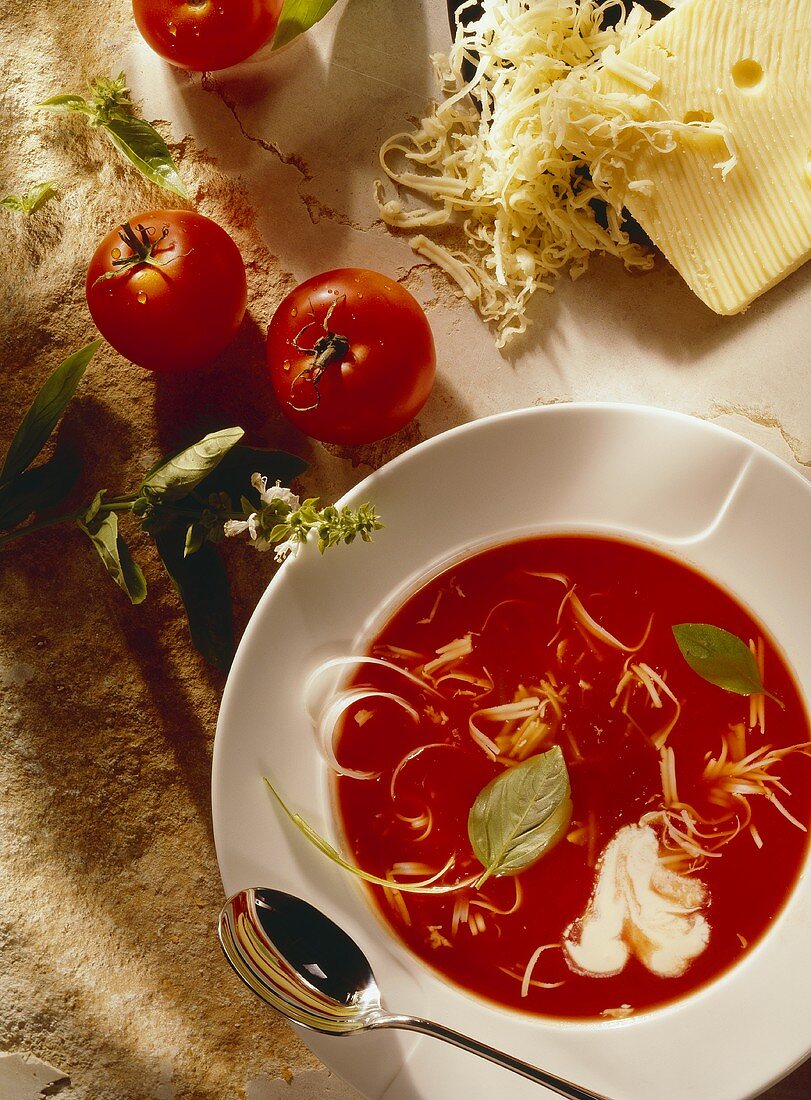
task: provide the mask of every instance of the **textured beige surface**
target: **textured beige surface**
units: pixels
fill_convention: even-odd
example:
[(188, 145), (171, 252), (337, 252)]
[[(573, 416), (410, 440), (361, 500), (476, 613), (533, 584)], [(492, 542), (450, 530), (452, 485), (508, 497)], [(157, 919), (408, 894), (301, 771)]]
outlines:
[[(79, 90), (91, 75), (126, 69), (144, 112), (169, 138), (195, 205), (231, 230), (249, 266), (250, 314), (232, 350), (203, 378), (154, 379), (103, 348), (90, 367), (60, 433), (85, 459), (80, 495), (104, 486), (124, 491), (165, 451), (225, 424), (240, 423), (253, 443), (288, 447), (310, 460), (306, 489), (333, 498), (381, 462), (427, 435), (499, 409), (570, 399), (640, 400), (720, 419), (801, 466), (811, 461), (811, 430), (805, 382), (811, 278), (800, 271), (740, 319), (713, 318), (665, 268), (644, 281), (607, 266), (539, 304), (531, 337), (503, 358), (466, 303), (378, 222), (369, 187), (379, 141), (419, 112), (432, 88), (427, 52), (445, 45), (444, 4), (430, 0), (354, 0), (339, 4), (319, 30), (275, 59), (252, 62), (235, 73), (201, 78), (172, 72), (137, 42), (126, 0), (0, 0), (0, 190), (17, 192), (40, 178), (55, 178), (60, 196), (29, 221), (0, 211), (4, 245), (0, 258), (1, 451), (37, 386), (62, 357), (93, 336), (82, 293), (86, 263), (100, 235), (124, 217), (166, 202), (77, 120), (32, 115), (32, 103), (59, 90)], [(13, 547), (0, 559), (0, 1052), (31, 1052), (71, 1079), (58, 1093), (72, 1100), (340, 1100), (344, 1088), (318, 1073), (309, 1051), (231, 976), (215, 943), (214, 922), (222, 898), (209, 825), (209, 766), (221, 681), (192, 654), (176, 598), (147, 541), (133, 533), (133, 547), (151, 584), (148, 603), (133, 610), (101, 571), (79, 533), (61, 530)], [(426, 304), (437, 339), (441, 373), (421, 420), (390, 441), (352, 453), (311, 444), (279, 420), (262, 367), (262, 330), (284, 291), (304, 276), (345, 262), (377, 268), (402, 280)], [(233, 546), (228, 554), (242, 626), (273, 569), (267, 559)], [(811, 1094), (811, 1074), (801, 1072), (772, 1096), (784, 1100)]]

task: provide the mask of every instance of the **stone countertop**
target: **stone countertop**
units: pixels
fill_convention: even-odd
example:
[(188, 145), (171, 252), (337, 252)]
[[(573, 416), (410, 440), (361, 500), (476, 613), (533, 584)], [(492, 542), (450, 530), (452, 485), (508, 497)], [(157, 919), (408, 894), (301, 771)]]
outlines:
[[(239, 422), (252, 443), (292, 449), (310, 462), (304, 488), (331, 500), (392, 456), (447, 428), (503, 409), (579, 399), (635, 401), (681, 410), (723, 423), (773, 450), (806, 474), (811, 463), (811, 414), (806, 396), (811, 264), (734, 319), (711, 315), (664, 265), (640, 279), (607, 262), (537, 303), (531, 334), (502, 355), (464, 298), (380, 222), (370, 193), (380, 141), (422, 113), (434, 87), (428, 54), (448, 44), (441, 0), (341, 0), (318, 29), (273, 58), (263, 56), (225, 74), (189, 75), (167, 67), (139, 41), (126, 0), (0, 0), (0, 134), (3, 194), (51, 177), (59, 194), (29, 221), (0, 211), (4, 236), (0, 291), (4, 399), (0, 406), (0, 450), (49, 369), (94, 335), (84, 301), (84, 271), (99, 237), (128, 215), (172, 204), (111, 153), (102, 136), (77, 120), (32, 114), (32, 104), (59, 91), (81, 91), (89, 77), (125, 70), (144, 117), (155, 121), (170, 143), (196, 207), (226, 226), (243, 251), (249, 276), (250, 312), (234, 346), (203, 376), (159, 378), (131, 366), (105, 346), (96, 356), (60, 429), (60, 440), (83, 455), (84, 471), (76, 499), (104, 485), (123, 492), (164, 452), (218, 427)], [(346, 1100), (351, 1092), (320, 1069), (305, 1045), (234, 980), (217, 947), (213, 925), (222, 898), (211, 834), (208, 772), (222, 681), (192, 651), (177, 600), (148, 540), (133, 532), (132, 545), (151, 586), (148, 602), (134, 610), (101, 572), (78, 532), (59, 529), (9, 548), (0, 562), (0, 769), (0, 1100), (28, 1100), (57, 1093), (71, 1100)], [(263, 329), (284, 292), (312, 273), (344, 265), (371, 267), (393, 275), (424, 303), (437, 340), (440, 377), (419, 420), (388, 441), (352, 451), (313, 443), (280, 419), (263, 367)], [(271, 562), (235, 547), (228, 556), (239, 626), (243, 626), (273, 570)], [(808, 1065), (766, 1094), (772, 1100), (811, 1096)]]

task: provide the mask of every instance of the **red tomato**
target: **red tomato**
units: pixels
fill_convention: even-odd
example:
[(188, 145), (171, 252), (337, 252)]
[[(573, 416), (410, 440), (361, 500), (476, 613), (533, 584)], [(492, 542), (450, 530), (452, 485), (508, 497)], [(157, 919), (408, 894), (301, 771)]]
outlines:
[(89, 265), (86, 282), (87, 301), (94, 322), (105, 339), (122, 355), (143, 367), (158, 371), (182, 370), (202, 366), (216, 357), (232, 340), (242, 321), (247, 301), (246, 275), (241, 255), (232, 238), (216, 223), (200, 214), (182, 209), (145, 212), (109, 233), (99, 245)]
[(168, 61), (180, 67), (197, 71), (222, 69), (243, 61), (269, 42), (276, 30), (284, 0), (133, 0), (133, 12), (138, 29), (151, 48)]
[(267, 354), (272, 382), (283, 413), (307, 435), (326, 442), (354, 445), (375, 441), (399, 430), (421, 410), (431, 390), (435, 375), (435, 350), (431, 330), (421, 306), (405, 288), (380, 273), (363, 269), (339, 269), (321, 274), (302, 283), (281, 302), (268, 329)]

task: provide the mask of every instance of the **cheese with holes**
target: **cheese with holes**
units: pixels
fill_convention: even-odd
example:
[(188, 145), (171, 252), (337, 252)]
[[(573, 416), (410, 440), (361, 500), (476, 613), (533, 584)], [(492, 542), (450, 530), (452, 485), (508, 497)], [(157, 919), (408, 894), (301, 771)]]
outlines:
[[(674, 151), (665, 153), (645, 146), (630, 168), (631, 180), (651, 182), (629, 192), (626, 207), (699, 297), (718, 314), (735, 314), (811, 257), (811, 0), (687, 0), (617, 56), (657, 78), (649, 94), (655, 103), (653, 118), (722, 123), (729, 133), (726, 145), (721, 137), (681, 140)], [(601, 84), (606, 91), (630, 91), (629, 81), (613, 65), (602, 73)]]

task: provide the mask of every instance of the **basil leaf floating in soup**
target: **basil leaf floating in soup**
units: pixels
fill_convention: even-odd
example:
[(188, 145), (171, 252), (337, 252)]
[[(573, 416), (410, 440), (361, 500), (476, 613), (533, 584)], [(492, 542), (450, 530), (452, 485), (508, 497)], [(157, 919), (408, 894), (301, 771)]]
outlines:
[(479, 793), (469, 814), (468, 833), (475, 854), (486, 870), (479, 880), (479, 885), (491, 876), (515, 875), (536, 862), (564, 836), (572, 816), (569, 777), (563, 754), (558, 745), (548, 751), (533, 757), (516, 767), (508, 769), (493, 780)]
[(672, 626), (673, 634), (683, 656), (690, 667), (706, 681), (725, 690), (746, 696), (762, 693), (782, 705), (763, 685), (755, 656), (745, 642), (732, 633), (711, 624), (685, 623)]

